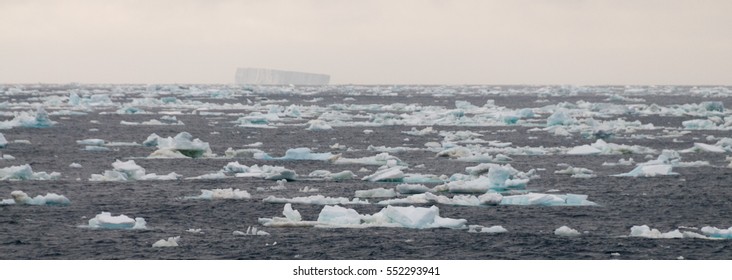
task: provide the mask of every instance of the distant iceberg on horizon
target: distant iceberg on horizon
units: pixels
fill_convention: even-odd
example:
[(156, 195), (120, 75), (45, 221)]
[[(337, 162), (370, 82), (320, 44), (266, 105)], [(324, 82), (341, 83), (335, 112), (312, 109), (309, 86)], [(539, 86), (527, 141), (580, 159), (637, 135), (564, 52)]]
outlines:
[(235, 83), (239, 85), (286, 85), (290, 84), (295, 85), (327, 85), (330, 79), (330, 75), (301, 72), (276, 70), (260, 68), (238, 68), (235, 77)]

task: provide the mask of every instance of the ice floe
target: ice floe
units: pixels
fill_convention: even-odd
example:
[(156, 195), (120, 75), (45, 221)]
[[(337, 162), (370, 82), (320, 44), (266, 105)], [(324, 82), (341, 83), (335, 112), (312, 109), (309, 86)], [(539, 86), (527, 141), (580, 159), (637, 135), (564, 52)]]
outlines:
[(330, 153), (314, 153), (308, 148), (293, 148), (286, 151), (284, 156), (280, 157), (273, 157), (265, 153), (258, 153), (254, 154), (254, 159), (267, 160), (310, 160), (323, 161), (334, 160), (337, 156)]
[(4, 199), (0, 201), (0, 205), (59, 205), (63, 206), (71, 204), (70, 200), (63, 195), (59, 195), (55, 193), (48, 193), (45, 195), (39, 195), (32, 198), (22, 191), (17, 190), (11, 192), (12, 199)]
[[(318, 217), (317, 221), (307, 221), (297, 220), (290, 217), (260, 218), (259, 222), (266, 226), (308, 226), (331, 227), (364, 228), (362, 227), (400, 227), (416, 229), (437, 228), (465, 228), (467, 221), (464, 219), (458, 219), (444, 218), (439, 216), (439, 209), (435, 206), (427, 208), (410, 206), (406, 207), (388, 206), (376, 213), (371, 215), (365, 214), (360, 214), (353, 209), (346, 208), (336, 205), (326, 205), (320, 213)], [(285, 212), (287, 212), (288, 203), (285, 208)]]
[(163, 239), (159, 240), (152, 244), (153, 249), (154, 248), (163, 247), (178, 247), (178, 241), (180, 241), (180, 236), (177, 236), (173, 237), (169, 237), (167, 240)]
[(107, 170), (102, 174), (92, 174), (89, 181), (112, 181), (119, 182), (141, 180), (178, 180), (182, 176), (173, 172), (166, 175), (158, 175), (154, 173), (146, 174), (145, 169), (138, 165), (133, 160), (123, 161), (117, 160), (112, 164), (113, 170)]
[(262, 230), (260, 230), (256, 227), (249, 226), (245, 232), (239, 231), (233, 231), (232, 235), (243, 236), (266, 236), (271, 235), (267, 232)]
[(705, 235), (712, 238), (731, 239), (732, 239), (732, 227), (731, 227), (727, 229), (721, 229), (714, 227), (708, 226), (706, 226), (701, 228), (701, 232)]
[(389, 198), (394, 197), (397, 195), (394, 189), (376, 188), (375, 189), (361, 190), (359, 190), (355, 191), (355, 197), (360, 198)]
[(636, 226), (631, 227), (629, 237), (638, 237), (660, 239), (685, 238), (706, 238), (702, 235), (697, 233), (686, 231), (682, 232), (678, 229), (664, 233), (656, 229), (652, 229), (648, 225)]
[(39, 128), (44, 128), (53, 126), (56, 122), (52, 121), (48, 118), (48, 114), (42, 107), (38, 107), (35, 113), (31, 112), (25, 112), (15, 113), (14, 118), (10, 120), (6, 121), (0, 121), (0, 129), (10, 129), (16, 127)]
[(357, 177), (352, 171), (346, 170), (340, 172), (334, 173), (331, 172), (327, 170), (316, 170), (311, 172), (308, 176), (308, 177), (315, 178), (323, 178), (329, 180), (344, 180), (353, 179)]
[(11, 180), (55, 180), (60, 178), (61, 174), (58, 172), (51, 172), (50, 174), (46, 172), (34, 172), (29, 164), (25, 164), (25, 165), (5, 167), (6, 168), (0, 168), (0, 181)]
[(567, 226), (562, 226), (556, 229), (555, 228), (554, 234), (558, 236), (571, 237), (581, 236), (580, 235), (582, 234), (580, 232)]
[(505, 233), (509, 231), (507, 229), (500, 225), (486, 227), (478, 225), (470, 225), (469, 228), (468, 232), (475, 233), (487, 233), (492, 234)]
[(182, 132), (173, 137), (164, 138), (160, 137), (155, 138), (153, 134), (142, 143), (147, 146), (155, 145), (158, 149), (149, 156), (149, 158), (190, 158), (209, 157), (213, 155), (208, 143), (204, 142), (197, 138), (193, 140), (193, 136), (187, 132)]
[(239, 189), (228, 188), (226, 189), (205, 189), (201, 190), (201, 194), (197, 196), (193, 196), (185, 197), (187, 199), (203, 199), (207, 200), (224, 199), (250, 199), (251, 195), (247, 191), (243, 191)]
[(314, 195), (305, 197), (284, 198), (273, 196), (269, 196), (263, 199), (264, 202), (273, 203), (294, 203), (305, 204), (328, 205), (332, 205), (341, 204), (345, 205), (352, 204), (369, 204), (368, 200), (362, 200), (357, 197), (350, 199), (343, 197), (328, 197), (321, 195)]
[(102, 212), (98, 214), (93, 218), (88, 221), (88, 227), (94, 229), (146, 229), (146, 222), (144, 218), (136, 217), (138, 218), (133, 219), (125, 215), (114, 216), (109, 212)]

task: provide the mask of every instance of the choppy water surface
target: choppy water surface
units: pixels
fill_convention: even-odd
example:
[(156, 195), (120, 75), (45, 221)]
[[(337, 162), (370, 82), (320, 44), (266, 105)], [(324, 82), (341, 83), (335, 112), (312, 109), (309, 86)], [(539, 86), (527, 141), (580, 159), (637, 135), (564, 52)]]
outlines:
[[(32, 111), (42, 105), (55, 125), (45, 128), (16, 127), (0, 130), (9, 143), (0, 152), (15, 158), (0, 160), (0, 168), (30, 164), (34, 171), (61, 172), (61, 177), (54, 180), (0, 180), (0, 198), (8, 199), (13, 190), (22, 190), (32, 196), (55, 192), (72, 200), (69, 206), (0, 205), (0, 258), (7, 259), (677, 259), (732, 259), (731, 240), (694, 238), (654, 239), (628, 236), (633, 225), (646, 225), (664, 232), (680, 229), (699, 233), (704, 225), (725, 229), (732, 226), (732, 171), (727, 153), (683, 152), (698, 143), (714, 144), (729, 135), (728, 111), (699, 109), (700, 102), (715, 101), (732, 104), (728, 88), (617, 88), (467, 87), (361, 87), (357, 86), (244, 88), (216, 86), (8, 86), (0, 87), (1, 120), (13, 120), (13, 112)], [(489, 141), (511, 142), (508, 147), (535, 147), (547, 151), (541, 156), (504, 148), (513, 168), (526, 172), (534, 168), (540, 177), (530, 179), (525, 188), (513, 189), (511, 193), (527, 192), (586, 195), (599, 206), (539, 206), (535, 205), (461, 206), (438, 204), (441, 217), (467, 219), (467, 225), (502, 226), (509, 231), (501, 234), (473, 233), (465, 229), (262, 227), (257, 219), (282, 216), (283, 204), (262, 202), (269, 195), (288, 198), (318, 194), (353, 199), (355, 190), (395, 187), (398, 183), (361, 181), (362, 177), (373, 173), (379, 167), (359, 164), (337, 165), (327, 161), (263, 161), (251, 157), (226, 158), (225, 150), (249, 148), (249, 144), (263, 142), (256, 148), (274, 156), (282, 156), (288, 148), (307, 147), (317, 152), (331, 152), (351, 159), (379, 154), (368, 146), (416, 148), (389, 153), (407, 163), (406, 173), (442, 175), (465, 174), (465, 168), (479, 164), (435, 155), (443, 148), (427, 148), (426, 142), (450, 143), (441, 132), (469, 131), (481, 134), (466, 141), (453, 139), (452, 143), (476, 151), (490, 146)], [(215, 157), (168, 159), (147, 159), (156, 148), (139, 145), (109, 146), (110, 151), (87, 151), (75, 141), (96, 138), (111, 142), (143, 142), (152, 132), (166, 138), (184, 131), (208, 143)], [(270, 189), (278, 182), (257, 178), (229, 178), (208, 180), (183, 179), (217, 172), (233, 160), (245, 165), (276, 165), (297, 171), (299, 180), (287, 182), (284, 189)], [(182, 179), (167, 181), (89, 182), (91, 174), (102, 174), (116, 160), (133, 160), (149, 173), (182, 175)], [(650, 177), (615, 177), (611, 175), (629, 172), (638, 163), (656, 159), (663, 149), (678, 151), (682, 162), (708, 161), (708, 165), (673, 166), (675, 174)], [(95, 230), (79, 226), (102, 211), (146, 218), (148, 230)], [(652, 153), (568, 155), (570, 148), (596, 142), (599, 129), (612, 135), (605, 142), (650, 148)], [(235, 188), (248, 191), (253, 198), (240, 200), (186, 200), (181, 197), (198, 195), (202, 189)], [(255, 112), (278, 114), (281, 119), (268, 122), (273, 128), (242, 127), (239, 118)], [(567, 135), (545, 129), (548, 116), (562, 109), (578, 121), (564, 126)], [(353, 171), (359, 178), (337, 181), (308, 177), (313, 170)], [(565, 168), (560, 163), (593, 170), (594, 178), (575, 178), (554, 172)], [(323, 205), (293, 204), (305, 220), (316, 221)], [(173, 116), (185, 125), (127, 125), (120, 123), (161, 120), (163, 116)], [(369, 198), (369, 205), (343, 205), (364, 214), (373, 214), (386, 207)], [(152, 248), (154, 241), (181, 235), (178, 248)], [(334, 127), (330, 130), (307, 131), (308, 121), (319, 118)], [(697, 130), (684, 126), (684, 120), (711, 120), (715, 126)], [(271, 233), (267, 236), (236, 236), (233, 231), (245, 231), (251, 225)], [(556, 236), (553, 231), (564, 224), (583, 233), (577, 237)], [(593, 126), (590, 118), (598, 122), (622, 120), (638, 124)], [(520, 109), (529, 109), (534, 116), (520, 116), (516, 122), (505, 122), (504, 116), (517, 116)], [(411, 136), (402, 131), (432, 127), (435, 133)], [(145, 110), (147, 114), (123, 114), (116, 111), (130, 107)], [(602, 165), (633, 157), (633, 165)], [(306, 186), (320, 189), (312, 194), (298, 191)], [(68, 102), (73, 94), (81, 97), (79, 102)], [(200, 228), (203, 233), (190, 233), (185, 230)], [(73, 162), (81, 164), (83, 168), (68, 167)], [(434, 203), (414, 205), (423, 208)]]

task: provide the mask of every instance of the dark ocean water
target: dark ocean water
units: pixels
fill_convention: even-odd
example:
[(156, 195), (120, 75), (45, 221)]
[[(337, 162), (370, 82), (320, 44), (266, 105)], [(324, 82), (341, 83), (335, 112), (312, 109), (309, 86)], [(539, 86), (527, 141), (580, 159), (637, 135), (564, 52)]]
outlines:
[[(615, 162), (632, 157), (638, 162), (646, 161), (643, 155), (616, 155), (584, 156), (558, 155), (531, 156), (511, 155), (513, 168), (523, 171), (541, 167), (540, 178), (530, 180), (526, 189), (537, 192), (559, 189), (561, 193), (585, 194), (600, 207), (499, 206), (469, 207), (438, 205), (442, 217), (467, 219), (470, 225), (501, 225), (509, 231), (502, 234), (469, 233), (465, 230), (384, 228), (344, 229), (298, 227), (266, 228), (258, 224), (258, 218), (281, 216), (283, 205), (261, 201), (268, 196), (291, 197), (315, 194), (337, 197), (352, 197), (355, 190), (396, 186), (392, 183), (373, 183), (359, 180), (329, 181), (309, 179), (285, 183), (286, 190), (256, 190), (260, 187), (276, 186), (276, 182), (257, 178), (231, 178), (220, 180), (194, 180), (115, 182), (89, 182), (89, 176), (109, 170), (114, 159), (133, 159), (149, 173), (165, 174), (173, 172), (190, 177), (216, 172), (229, 162), (236, 160), (245, 165), (265, 164), (286, 166), (302, 176), (319, 169), (334, 171), (368, 169), (374, 171), (376, 166), (338, 165), (317, 161), (262, 161), (251, 158), (145, 159), (155, 148), (136, 146), (119, 146), (105, 152), (83, 151), (75, 140), (99, 138), (109, 141), (141, 143), (152, 132), (164, 137), (186, 131), (210, 144), (213, 152), (221, 156), (228, 147), (239, 148), (255, 142), (263, 142), (262, 151), (281, 156), (288, 148), (307, 147), (319, 152), (339, 152), (350, 158), (375, 155), (367, 146), (408, 147), (423, 148), (426, 142), (443, 140), (440, 135), (413, 136), (400, 133), (411, 126), (339, 127), (326, 131), (307, 131), (304, 126), (281, 126), (276, 129), (241, 128), (234, 125), (235, 115), (207, 116), (185, 114), (176, 116), (185, 126), (121, 126), (120, 121), (143, 121), (160, 118), (160, 114), (136, 115), (99, 114), (117, 109), (90, 110), (86, 115), (50, 116), (58, 124), (49, 128), (16, 128), (0, 131), (12, 142), (0, 152), (15, 156), (15, 160), (0, 161), (0, 167), (28, 164), (36, 171), (61, 172), (62, 179), (49, 181), (0, 181), (0, 198), (9, 198), (12, 190), (22, 190), (32, 196), (52, 192), (64, 195), (73, 202), (68, 206), (0, 206), (0, 258), (5, 259), (677, 259), (732, 259), (732, 240), (628, 238), (631, 226), (645, 224), (664, 232), (683, 227), (715, 226), (722, 229), (732, 226), (732, 169), (727, 168), (726, 154), (699, 153), (681, 154), (684, 161), (707, 160), (712, 166), (673, 169), (681, 175), (638, 178), (607, 176), (629, 171), (634, 166), (602, 166), (602, 162)], [(321, 92), (309, 95), (283, 94), (268, 98), (287, 100), (279, 105), (297, 104), (325, 106), (336, 103), (372, 104), (413, 103), (451, 107), (455, 100), (467, 100), (479, 106), (492, 98), (498, 105), (510, 108), (533, 108), (561, 102), (601, 102), (606, 96), (584, 95), (563, 97), (458, 95), (445, 97), (419, 96), (353, 96), (354, 101), (344, 101), (339, 92)], [(512, 142), (514, 146), (570, 147), (595, 142), (576, 135), (570, 138), (528, 133), (526, 126), (432, 126), (439, 131), (471, 130), (485, 135), (480, 139)], [(464, 168), (476, 164), (435, 157), (435, 152), (421, 150), (392, 154), (413, 166), (424, 164), (417, 172), (427, 174), (465, 173)], [(619, 137), (608, 141), (619, 144), (641, 145), (656, 149), (686, 149), (710, 136), (729, 137), (729, 131), (693, 130), (688, 134), (673, 138), (637, 139)], [(146, 218), (149, 230), (93, 230), (80, 226), (102, 211)], [(249, 200), (182, 200), (183, 196), (199, 195), (201, 189), (238, 188), (253, 194)], [(647, 102), (662, 105), (694, 103), (712, 100), (732, 104), (729, 98), (641, 95)], [(644, 116), (622, 115), (628, 121), (639, 120), (659, 126), (680, 127), (680, 121), (697, 118), (689, 116)], [(591, 169), (599, 176), (589, 179), (577, 179), (554, 173), (559, 162)], [(292, 204), (306, 220), (316, 220), (323, 205)], [(578, 237), (569, 238), (554, 235), (553, 231), (564, 224), (585, 233)], [(180, 247), (152, 248), (154, 241), (181, 235)], [(234, 236), (233, 230), (245, 231), (250, 225), (269, 232), (270, 236)], [(366, 214), (377, 213), (383, 206), (373, 204), (345, 206)], [(249, 94), (246, 98), (215, 100), (198, 99), (206, 102), (233, 103), (256, 99), (257, 94)], [(2, 101), (21, 102), (39, 95), (6, 95)], [(336, 143), (357, 149), (353, 151), (334, 151), (328, 147)], [(318, 193), (302, 193), (297, 190), (306, 186), (320, 188)], [(204, 234), (187, 233), (190, 228), (200, 228)], [(83, 165), (82, 169), (69, 168), (72, 161)], [(12, 143), (19, 139), (29, 140), (32, 144)], [(549, 103), (535, 103), (536, 99), (548, 99)], [(248, 113), (231, 109), (225, 113)], [(363, 129), (372, 129), (374, 133), (364, 134)], [(116, 96), (115, 101), (124, 100), (125, 96)], [(663, 131), (655, 129), (654, 134), (663, 135)]]

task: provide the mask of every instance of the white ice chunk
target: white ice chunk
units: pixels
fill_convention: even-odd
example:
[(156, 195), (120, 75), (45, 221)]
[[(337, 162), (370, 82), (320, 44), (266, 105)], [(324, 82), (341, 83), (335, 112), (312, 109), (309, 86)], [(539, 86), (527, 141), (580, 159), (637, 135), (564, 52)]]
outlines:
[(153, 244), (152, 245), (153, 248), (162, 247), (177, 247), (179, 246), (177, 242), (180, 240), (180, 236), (177, 236), (173, 237), (169, 237), (167, 240), (163, 239), (157, 241)]
[[(180, 158), (180, 155), (191, 158), (205, 157), (213, 155), (208, 143), (204, 142), (197, 138), (193, 140), (193, 136), (187, 132), (182, 132), (174, 137), (163, 138), (157, 137), (157, 144), (158, 150), (152, 153), (148, 158)], [(143, 143), (151, 143), (149, 136), (148, 139)]]
[(406, 175), (401, 171), (402, 167), (395, 167), (377, 170), (375, 173), (364, 177), (362, 180), (366, 181), (377, 182), (398, 182), (402, 180)]
[(503, 196), (500, 205), (531, 205), (554, 206), (594, 206), (598, 204), (591, 201), (587, 200), (587, 195), (568, 194), (564, 195), (559, 195), (536, 193), (530, 193), (526, 194), (518, 195)]
[(724, 153), (728, 151), (719, 146), (706, 144), (702, 143), (694, 143), (693, 147), (687, 150), (681, 151), (684, 152), (703, 152), (720, 153)]
[(4, 148), (8, 143), (8, 142), (2, 133), (0, 133), (0, 148)]
[(142, 218), (137, 218), (133, 219), (125, 215), (112, 216), (110, 212), (102, 212), (98, 214), (93, 218), (88, 221), (88, 225), (90, 228), (97, 229), (99, 228), (104, 229), (146, 229), (146, 221)]
[(250, 199), (252, 195), (245, 191), (240, 190), (238, 189), (229, 188), (225, 189), (209, 189), (211, 190), (205, 189), (201, 190), (201, 194), (198, 196), (190, 197), (186, 197), (186, 199), (206, 199), (210, 200), (215, 199)]
[(573, 237), (580, 236), (581, 234), (580, 232), (567, 226), (561, 226), (554, 231), (554, 234), (558, 236)]
[(249, 171), (244, 173), (235, 173), (235, 177), (250, 177), (263, 178), (269, 180), (296, 180), (297, 176), (296, 172), (292, 170), (279, 166), (274, 166), (264, 165), (260, 168), (258, 165), (254, 165), (249, 167)]
[(372, 222), (394, 223), (407, 228), (414, 228), (418, 229), (444, 227), (449, 228), (463, 228), (467, 222), (465, 219), (457, 219), (443, 218), (439, 216), (439, 208), (435, 206), (432, 206), (428, 208), (411, 206), (405, 207), (392, 206), (390, 205), (370, 217), (372, 219), (365, 219), (367, 223)]
[(283, 214), (288, 220), (297, 222), (298, 221), (302, 221), (302, 219), (301, 215), (298, 210), (293, 210), (293, 209), (290, 203), (286, 203), (284, 207)]
[(677, 173), (672, 172), (672, 165), (668, 164), (655, 164), (653, 165), (642, 165), (638, 166), (631, 171), (627, 173), (617, 174), (611, 176), (628, 177), (652, 177), (662, 175), (677, 175)]
[(428, 192), (430, 191), (430, 188), (429, 188), (422, 184), (400, 184), (396, 186), (396, 191), (402, 194), (416, 194)]
[(145, 169), (138, 165), (133, 160), (123, 161), (117, 160), (112, 164), (113, 170), (107, 170), (102, 174), (92, 174), (89, 181), (114, 181), (119, 182), (141, 180), (176, 180), (182, 176), (173, 172), (166, 175), (158, 175), (154, 173), (146, 174)]
[(366, 204), (370, 203), (366, 200), (361, 200), (358, 198), (349, 199), (344, 197), (326, 197), (322, 195), (314, 195), (310, 196), (304, 197), (282, 198), (274, 196), (269, 196), (263, 199), (264, 202), (273, 203), (289, 203), (312, 204), (320, 205), (351, 204)]
[(392, 189), (378, 188), (374, 188), (376, 189), (363, 190), (359, 190), (355, 191), (355, 197), (360, 198), (391, 198), (396, 196), (396, 192)]
[(288, 149), (283, 157), (273, 157), (265, 153), (258, 153), (254, 155), (254, 159), (269, 160), (311, 160), (324, 161), (333, 160), (336, 155), (329, 153), (314, 153), (308, 148), (298, 148)]
[(590, 145), (581, 145), (583, 146), (578, 146), (571, 149), (567, 152), (567, 154), (572, 155), (591, 155), (600, 154), (601, 152), (602, 151)]
[(331, 180), (345, 180), (352, 179), (357, 177), (352, 171), (346, 170), (341, 172), (335, 173), (325, 170), (316, 170), (307, 175), (310, 177), (317, 177), (326, 179)]
[(631, 227), (631, 231), (629, 236), (634, 237), (657, 238), (683, 238), (684, 236), (678, 229), (664, 233), (663, 233), (656, 229), (652, 229), (646, 225), (636, 226)]
[(499, 225), (495, 225), (497, 226), (485, 227), (481, 228), (481, 233), (504, 233), (509, 231), (503, 227)]
[(82, 140), (76, 140), (77, 144), (91, 146), (104, 146), (105, 144), (105, 140), (101, 139), (86, 139)]
[(44, 128), (53, 126), (56, 122), (52, 121), (48, 118), (48, 114), (42, 107), (38, 107), (35, 113), (30, 112), (26, 112), (14, 113), (15, 115), (13, 119), (8, 121), (0, 121), (0, 129), (10, 129), (16, 127), (39, 128)]
[(322, 120), (312, 120), (308, 122), (309, 126), (306, 130), (315, 131), (319, 131), (330, 130), (334, 129), (329, 124)]
[(13, 199), (2, 204), (30, 205), (70, 205), (70, 200), (64, 196), (53, 193), (48, 193), (45, 195), (39, 195), (33, 198), (29, 197), (25, 192), (18, 190), (10, 192)]
[(710, 238), (715, 238), (732, 239), (732, 227), (731, 227), (727, 229), (720, 229), (715, 227), (707, 226), (706, 226), (701, 228), (701, 232), (707, 236), (712, 237)]
[(357, 225), (361, 223), (361, 216), (356, 210), (352, 209), (344, 208), (337, 205), (333, 206), (327, 205), (321, 210), (317, 220), (320, 223), (330, 224), (345, 225)]
[(357, 158), (353, 159), (340, 157), (334, 159), (333, 163), (338, 164), (355, 164), (372, 165), (376, 165), (381, 166), (386, 165), (388, 161), (392, 160), (396, 161), (397, 165), (405, 165), (400, 159), (387, 153), (381, 153), (374, 156), (369, 157)]
[(0, 181), (9, 180), (53, 180), (61, 178), (61, 174), (57, 172), (48, 173), (46, 172), (33, 172), (31, 166), (27, 164), (19, 166), (12, 166), (4, 168), (0, 168)]

